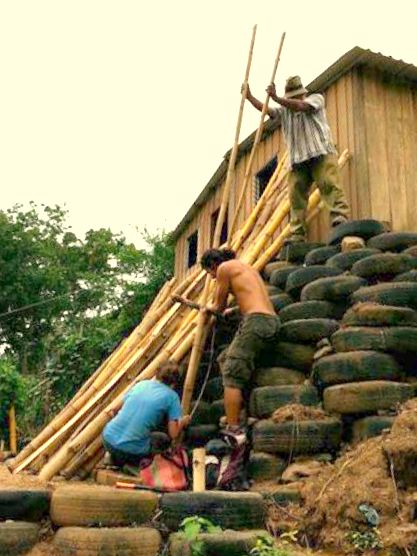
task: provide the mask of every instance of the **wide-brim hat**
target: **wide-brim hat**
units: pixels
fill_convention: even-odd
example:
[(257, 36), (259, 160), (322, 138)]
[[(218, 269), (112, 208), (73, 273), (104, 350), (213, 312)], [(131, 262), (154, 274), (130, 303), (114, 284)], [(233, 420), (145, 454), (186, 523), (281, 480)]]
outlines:
[(285, 87), (285, 91), (284, 98), (291, 98), (300, 95), (308, 93), (307, 89), (305, 89), (302, 83), (300, 76), (292, 76), (287, 79)]

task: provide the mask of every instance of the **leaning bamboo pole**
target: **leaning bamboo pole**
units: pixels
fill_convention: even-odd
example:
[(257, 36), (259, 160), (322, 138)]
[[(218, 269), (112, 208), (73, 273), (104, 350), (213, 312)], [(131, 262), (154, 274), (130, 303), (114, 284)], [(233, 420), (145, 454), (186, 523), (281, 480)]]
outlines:
[[(255, 137), (248, 162), (246, 166), (244, 178), (241, 189), (241, 191), (235, 210), (230, 230), (230, 236), (232, 238), (237, 224), (238, 218), (244, 198), (245, 198), (246, 190), (248, 184), (251, 176), (252, 167), (254, 156), (262, 136), (265, 117), (267, 113), (270, 94), (267, 93), (263, 106), (259, 125)], [(285, 31), (282, 35), (275, 60), (271, 77), (270, 84), (274, 83), (277, 70), (285, 37)]]

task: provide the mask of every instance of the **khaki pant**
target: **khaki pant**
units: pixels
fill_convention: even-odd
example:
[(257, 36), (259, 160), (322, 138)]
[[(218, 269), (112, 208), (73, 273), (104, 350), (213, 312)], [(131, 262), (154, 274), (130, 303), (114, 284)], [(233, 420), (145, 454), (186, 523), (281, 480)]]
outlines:
[(343, 191), (339, 183), (339, 178), (338, 163), (336, 155), (332, 154), (328, 154), (310, 159), (299, 164), (294, 165), (289, 175), (290, 222), (291, 236), (299, 237), (301, 239), (305, 238), (307, 232), (305, 219), (310, 187), (315, 181), (320, 192), (322, 201), (326, 207), (330, 212), (332, 220), (338, 216), (348, 217), (349, 211), (349, 207)]

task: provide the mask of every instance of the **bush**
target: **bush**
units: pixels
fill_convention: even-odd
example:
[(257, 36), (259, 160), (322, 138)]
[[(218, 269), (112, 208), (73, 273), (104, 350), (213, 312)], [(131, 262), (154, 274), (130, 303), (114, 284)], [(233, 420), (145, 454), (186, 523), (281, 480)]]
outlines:
[(24, 380), (18, 371), (15, 363), (12, 358), (6, 356), (0, 357), (0, 434), (2, 438), (8, 438), (8, 412), (11, 406), (14, 405), (17, 413), (21, 412), (25, 406), (25, 384)]

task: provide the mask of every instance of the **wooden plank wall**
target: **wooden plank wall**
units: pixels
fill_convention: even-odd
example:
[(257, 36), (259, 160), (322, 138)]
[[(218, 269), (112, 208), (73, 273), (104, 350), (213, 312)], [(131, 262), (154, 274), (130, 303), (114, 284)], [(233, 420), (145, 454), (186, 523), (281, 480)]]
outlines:
[[(186, 269), (188, 249), (188, 245), (187, 238), (198, 229), (199, 236), (198, 247), (198, 260), (206, 248), (210, 248), (211, 232), (211, 216), (220, 206), (224, 185), (223, 181), (183, 232), (181, 236), (177, 241), (175, 255), (175, 275), (180, 279), (184, 278), (192, 269)], [(282, 143), (280, 130), (276, 130), (259, 144), (257, 151), (255, 154), (251, 173), (253, 177), (247, 187), (243, 207), (240, 213), (237, 226), (241, 226), (248, 216), (255, 205), (254, 184), (254, 176), (261, 169), (278, 153)], [(235, 178), (235, 182), (233, 186), (230, 201), (231, 204), (228, 212), (229, 216), (229, 227), (231, 223), (231, 217), (234, 213), (234, 210), (242, 188), (246, 167), (250, 153), (246, 153), (239, 161), (236, 167)]]
[[(327, 113), (334, 141), (340, 154), (346, 147), (353, 156), (341, 173), (341, 183), (350, 204), (352, 218), (373, 218), (388, 222), (394, 231), (417, 230), (417, 85), (399, 84), (384, 77), (375, 70), (356, 68), (341, 77), (325, 91)], [(187, 239), (198, 227), (199, 231), (199, 256), (209, 247), (211, 214), (219, 207), (224, 182), (206, 203), (178, 240), (176, 248), (176, 275), (180, 278), (186, 275)], [(261, 143), (255, 157), (252, 172), (253, 177), (277, 152), (282, 153), (284, 146), (279, 128)], [(310, 224), (309, 240), (326, 241), (329, 229), (329, 215), (324, 211)], [(236, 170), (236, 179), (229, 212), (229, 222), (239, 195), (245, 172), (245, 166), (249, 157), (249, 153), (239, 161)], [(255, 203), (253, 179), (245, 195), (245, 204), (238, 221), (239, 226), (247, 218)]]

